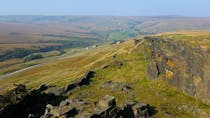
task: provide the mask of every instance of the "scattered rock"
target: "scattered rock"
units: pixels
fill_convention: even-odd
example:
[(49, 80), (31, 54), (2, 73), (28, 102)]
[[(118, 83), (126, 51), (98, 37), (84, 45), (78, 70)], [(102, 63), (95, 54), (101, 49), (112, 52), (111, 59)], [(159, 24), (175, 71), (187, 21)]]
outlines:
[(110, 80), (109, 80), (105, 82), (99, 87), (113, 90), (118, 90), (126, 92), (128, 92), (133, 89), (126, 83), (120, 82), (113, 82)]
[(106, 96), (102, 98), (99, 102), (99, 106), (104, 107), (106, 107), (115, 106), (116, 104), (115, 98), (112, 96), (110, 96), (106, 95)]

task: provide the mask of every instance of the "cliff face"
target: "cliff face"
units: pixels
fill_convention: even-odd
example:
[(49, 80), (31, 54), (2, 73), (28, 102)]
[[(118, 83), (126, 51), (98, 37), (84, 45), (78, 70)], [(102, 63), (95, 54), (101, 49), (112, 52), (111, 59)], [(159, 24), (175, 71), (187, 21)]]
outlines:
[(169, 39), (165, 37), (158, 37), (152, 36), (154, 37), (145, 37), (146, 40), (151, 51), (151, 55), (147, 71), (148, 77), (151, 79), (162, 79), (167, 82), (170, 86), (174, 87), (178, 90), (185, 93), (190, 96), (197, 98), (199, 98), (203, 100), (208, 101), (210, 100), (210, 73), (209, 52), (207, 45), (210, 41), (208, 39), (196, 40), (199, 42), (195, 42), (197, 37), (193, 38), (192, 37), (188, 40), (183, 40), (181, 39), (182, 37), (175, 39)]

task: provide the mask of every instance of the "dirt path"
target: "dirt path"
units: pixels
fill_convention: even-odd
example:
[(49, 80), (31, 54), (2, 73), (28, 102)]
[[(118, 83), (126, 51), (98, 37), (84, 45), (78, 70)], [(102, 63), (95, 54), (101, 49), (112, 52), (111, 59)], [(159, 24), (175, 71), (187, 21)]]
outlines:
[(49, 62), (44, 62), (39, 64), (24, 68), (21, 69), (7, 74), (0, 76), (0, 80), (3, 79), (7, 78), (14, 75), (27, 70), (41, 66), (47, 64), (51, 62), (53, 62), (64, 59), (72, 57), (78, 53), (76, 52), (75, 52), (70, 55), (64, 55), (66, 54), (59, 56), (61, 57), (55, 58), (54, 59), (47, 61)]
[(37, 67), (42, 65), (44, 64), (39, 64), (37, 65), (36, 65), (24, 68), (10, 73), (6, 74), (2, 76), (0, 76), (0, 80), (14, 75), (16, 74), (24, 71), (27, 70)]

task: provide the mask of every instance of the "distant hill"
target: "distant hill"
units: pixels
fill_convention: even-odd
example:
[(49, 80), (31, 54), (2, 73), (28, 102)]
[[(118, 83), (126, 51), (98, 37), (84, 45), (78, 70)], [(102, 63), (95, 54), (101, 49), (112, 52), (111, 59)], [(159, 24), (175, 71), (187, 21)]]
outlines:
[(210, 18), (200, 18), (192, 17), (170, 16), (158, 16), (152, 17), (130, 16), (126, 17), (120, 16), (0, 16), (0, 22), (16, 23), (33, 24), (39, 25), (43, 24), (48, 25), (50, 24), (54, 26), (58, 23), (61, 24), (68, 24), (69, 26), (73, 26), (78, 28), (82, 30), (101, 31), (99, 30), (105, 31), (110, 30), (108, 31), (123, 30), (125, 31), (130, 30), (128, 31), (133, 30), (137, 31), (137, 33), (158, 33), (168, 31), (183, 30), (192, 29), (190, 30), (206, 29), (210, 29)]
[(172, 31), (187, 30), (210, 30), (210, 18), (195, 18), (191, 17), (169, 16), (143, 17), (131, 16), (127, 17), (113, 16), (0, 16), (0, 55), (5, 55), (12, 52), (6, 52), (4, 51), (13, 50), (16, 48), (20, 48), (36, 50), (40, 50), (40, 48), (46, 48), (50, 47), (50, 50), (61, 48), (85, 47), (101, 43), (109, 43), (113, 41), (124, 40), (128, 38), (135, 37), (138, 35), (144, 35), (153, 34)]

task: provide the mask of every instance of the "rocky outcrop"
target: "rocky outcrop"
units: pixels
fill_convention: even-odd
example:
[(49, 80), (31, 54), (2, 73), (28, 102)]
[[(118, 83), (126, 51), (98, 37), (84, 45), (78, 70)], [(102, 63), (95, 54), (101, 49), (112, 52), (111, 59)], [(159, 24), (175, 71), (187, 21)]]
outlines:
[(67, 98), (64, 96), (57, 96), (53, 94), (47, 94), (43, 92), (43, 91), (47, 89), (47, 87), (46, 85), (42, 85), (40, 88), (32, 90), (27, 90), (25, 86), (26, 85), (18, 85), (16, 88), (8, 92), (4, 95), (1, 98), (0, 102), (1, 106), (0, 105), (1, 110), (0, 115), (1, 118), (24, 118), (31, 117), (29, 118), (36, 117), (36, 118), (39, 117), (43, 113), (45, 109), (45, 105), (49, 104), (57, 105), (61, 100)]
[(112, 96), (106, 95), (98, 102), (91, 111), (83, 110), (86, 108), (87, 108), (88, 103), (80, 100), (75, 99), (73, 100), (67, 99), (61, 102), (59, 106), (53, 106), (49, 104), (46, 107), (46, 109), (44, 115), (43, 114), (42, 118), (54, 118), (58, 117), (67, 118), (71, 117), (80, 118), (147, 118), (157, 113), (157, 110), (155, 110), (155, 107), (151, 107), (151, 106), (147, 104), (134, 102), (130, 103), (128, 103), (122, 108), (118, 107), (114, 97)]
[[(67, 100), (62, 101), (59, 106), (53, 106), (50, 104), (46, 105), (46, 107), (45, 112), (43, 116), (40, 117), (45, 118), (49, 118), (64, 117), (66, 118), (73, 117), (78, 114), (78, 111), (82, 109), (80, 109), (84, 104), (85, 103), (81, 101), (77, 101), (73, 100), (75, 101), (69, 99), (65, 99)], [(77, 108), (80, 107), (79, 109)]]
[(16, 87), (12, 90), (3, 95), (0, 96), (0, 118), (4, 113), (5, 109), (7, 109), (9, 105), (18, 103), (19, 102), (27, 95), (27, 91), (25, 85), (15, 85)]
[[(56, 118), (60, 117), (65, 118), (73, 118), (71, 117), (80, 118), (146, 118), (152, 116), (156, 113), (155, 107), (151, 107), (150, 105), (136, 102), (129, 103), (125, 103), (124, 107), (119, 107), (116, 101), (114, 96), (107, 95), (103, 97), (97, 102), (91, 101), (91, 102), (83, 98), (88, 98), (93, 93), (81, 93), (76, 96), (72, 99), (68, 98), (70, 92), (74, 89), (82, 87), (86, 85), (91, 85), (91, 78), (95, 76), (95, 72), (89, 71), (85, 75), (82, 79), (72, 82), (64, 87), (49, 86), (44, 84), (39, 87), (39, 88), (31, 90), (27, 90), (25, 85), (16, 85), (15, 89), (12, 90), (0, 97), (0, 117), (3, 118), (14, 118), (12, 117), (19, 118), (39, 118), (37, 117), (46, 118)], [(115, 91), (121, 91), (131, 93), (132, 89), (127, 83), (119, 82), (105, 81), (99, 88), (107, 89)]]
[[(63, 100), (67, 98), (69, 92), (74, 89), (78, 87), (81, 87), (85, 85), (89, 85), (91, 82), (91, 78), (94, 77), (95, 72), (91, 71), (89, 71), (80, 79), (70, 83), (70, 84), (65, 87), (48, 86), (44, 84), (39, 87), (39, 88), (31, 90), (27, 90), (25, 85), (16, 85), (15, 89), (12, 90), (1, 96), (0, 97), (0, 117), (3, 118), (14, 117), (18, 118), (29, 117), (38, 117), (45, 112), (44, 117), (48, 118), (48, 117), (60, 115), (68, 117), (71, 117), (73, 113), (76, 114), (77, 110), (81, 110), (80, 107), (82, 106), (83, 102), (77, 100), (71, 101), (66, 101), (60, 102)], [(56, 106), (59, 104), (61, 105), (58, 107), (53, 107), (53, 105)], [(47, 109), (45, 110), (46, 105)], [(76, 106), (78, 108), (76, 109), (75, 108)]]
[(169, 39), (162, 39), (155, 37), (144, 37), (147, 42), (151, 52), (151, 56), (149, 60), (149, 64), (148, 67), (147, 74), (150, 79), (155, 79), (159, 78), (164, 80), (165, 81), (171, 86), (175, 87), (178, 90), (185, 93), (190, 96), (197, 98), (200, 98), (204, 100), (210, 100), (210, 86), (209, 88), (210, 80), (210, 71), (208, 59), (208, 55), (209, 55), (207, 50), (203, 50), (199, 47), (191, 45), (188, 45), (186, 42), (176, 41)]
[(84, 75), (85, 76), (80, 79), (70, 82), (70, 84), (69, 84), (64, 87), (59, 87), (53, 86), (55, 87), (49, 87), (47, 91), (47, 93), (54, 94), (58, 96), (60, 96), (64, 95), (64, 96), (69, 94), (72, 90), (83, 86), (91, 84), (91, 80), (92, 82), (91, 78), (94, 77), (95, 73), (96, 72), (91, 71), (89, 71)]

